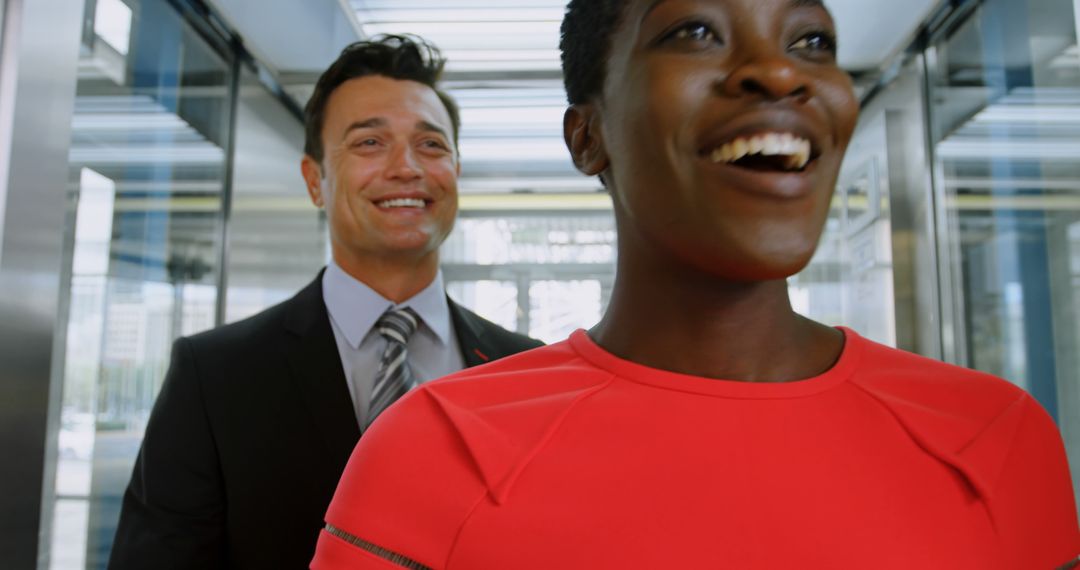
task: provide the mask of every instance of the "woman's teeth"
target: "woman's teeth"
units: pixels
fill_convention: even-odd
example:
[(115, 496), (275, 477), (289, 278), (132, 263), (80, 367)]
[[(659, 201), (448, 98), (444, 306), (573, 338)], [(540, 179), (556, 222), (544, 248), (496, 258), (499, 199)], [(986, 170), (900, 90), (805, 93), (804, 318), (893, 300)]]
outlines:
[(394, 199), (377, 202), (376, 205), (381, 208), (398, 208), (402, 207), (417, 208), (421, 208), (425, 207), (425, 201), (421, 199), (416, 199), (402, 198), (400, 199)]
[(733, 163), (750, 156), (776, 156), (787, 157), (783, 164), (787, 170), (800, 170), (806, 166), (810, 160), (811, 146), (810, 141), (788, 133), (781, 134), (771, 133), (747, 138), (742, 136), (711, 151), (710, 157), (713, 163)]

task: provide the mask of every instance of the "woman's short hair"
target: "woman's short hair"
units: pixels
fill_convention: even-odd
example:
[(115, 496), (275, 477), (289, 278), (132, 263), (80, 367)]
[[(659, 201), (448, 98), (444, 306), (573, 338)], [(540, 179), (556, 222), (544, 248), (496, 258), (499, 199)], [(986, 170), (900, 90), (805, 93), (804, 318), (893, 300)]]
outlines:
[(560, 45), (564, 84), (570, 104), (581, 104), (600, 94), (606, 75), (606, 66), (611, 47), (611, 37), (622, 21), (629, 0), (570, 0), (562, 23)]

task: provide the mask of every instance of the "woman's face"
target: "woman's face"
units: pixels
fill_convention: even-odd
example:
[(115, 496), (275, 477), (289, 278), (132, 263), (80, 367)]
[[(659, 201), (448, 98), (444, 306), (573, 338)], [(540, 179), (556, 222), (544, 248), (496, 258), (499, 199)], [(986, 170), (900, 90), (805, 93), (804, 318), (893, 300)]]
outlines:
[(613, 36), (603, 92), (595, 107), (599, 121), (601, 169), (613, 193), (621, 232), (634, 231), (659, 252), (734, 282), (782, 279), (800, 270), (811, 258), (826, 219), (838, 171), (857, 119), (858, 106), (849, 77), (836, 64), (834, 23), (825, 8), (816, 0), (630, 0), (620, 26)]

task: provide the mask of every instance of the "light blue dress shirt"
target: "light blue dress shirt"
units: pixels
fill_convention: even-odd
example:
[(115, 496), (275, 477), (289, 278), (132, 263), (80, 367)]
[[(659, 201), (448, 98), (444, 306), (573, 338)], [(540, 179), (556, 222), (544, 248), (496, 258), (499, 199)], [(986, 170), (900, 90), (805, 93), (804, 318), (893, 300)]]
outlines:
[(387, 342), (373, 327), (384, 312), (392, 308), (405, 307), (413, 309), (421, 319), (420, 325), (408, 342), (408, 363), (417, 382), (422, 383), (461, 370), (464, 364), (450, 314), (441, 271), (426, 288), (408, 300), (396, 305), (347, 273), (331, 260), (324, 274), (322, 284), (324, 298), (359, 426), (365, 425), (374, 378)]

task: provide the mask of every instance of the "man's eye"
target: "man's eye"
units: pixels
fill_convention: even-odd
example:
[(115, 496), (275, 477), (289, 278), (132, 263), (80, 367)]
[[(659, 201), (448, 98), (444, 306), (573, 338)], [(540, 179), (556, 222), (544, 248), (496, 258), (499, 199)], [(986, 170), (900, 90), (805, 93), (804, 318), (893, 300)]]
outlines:
[(349, 146), (354, 148), (369, 147), (377, 146), (379, 144), (379, 140), (372, 137), (366, 138), (357, 138), (350, 142)]
[(816, 32), (804, 36), (792, 44), (789, 49), (794, 50), (803, 50), (836, 54), (836, 42), (830, 34), (822, 32)]
[(709, 42), (707, 43), (719, 42), (719, 35), (707, 24), (700, 22), (687, 22), (674, 29), (662, 38), (661, 42), (675, 41)]

